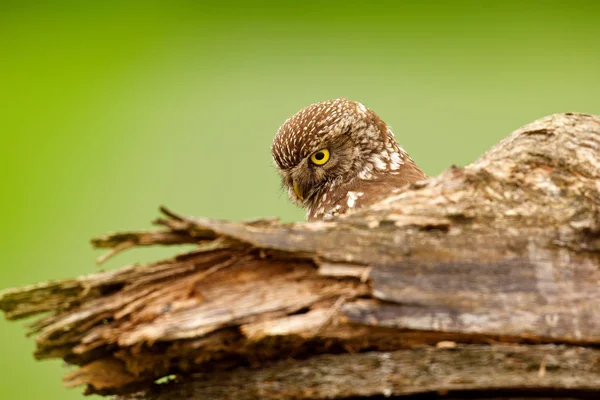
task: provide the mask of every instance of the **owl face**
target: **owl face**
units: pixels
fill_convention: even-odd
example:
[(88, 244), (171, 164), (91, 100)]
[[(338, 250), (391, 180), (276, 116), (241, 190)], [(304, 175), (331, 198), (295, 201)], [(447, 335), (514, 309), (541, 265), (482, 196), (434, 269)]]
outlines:
[(279, 166), (283, 186), (287, 189), (290, 199), (301, 206), (310, 205), (320, 190), (337, 182), (343, 181), (351, 178), (354, 168), (354, 163), (357, 158), (358, 151), (349, 135), (343, 133), (310, 147), (305, 157), (301, 157), (299, 161), (290, 168), (285, 169)]
[(279, 129), (273, 141), (271, 149), (274, 161), (282, 179), (282, 183), (292, 201), (308, 210), (308, 220), (332, 217), (358, 205), (357, 199), (364, 196), (365, 192), (353, 191), (367, 182), (373, 183), (382, 178), (382, 173), (396, 174), (404, 162), (405, 154), (396, 142), (386, 124), (373, 112), (360, 103), (342, 98), (309, 105), (287, 120)]

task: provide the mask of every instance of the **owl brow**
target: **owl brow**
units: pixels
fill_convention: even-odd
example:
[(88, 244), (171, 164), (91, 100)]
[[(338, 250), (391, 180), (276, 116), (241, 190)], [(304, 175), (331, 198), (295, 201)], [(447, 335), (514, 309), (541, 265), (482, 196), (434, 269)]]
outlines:
[[(351, 140), (348, 136), (336, 136), (336, 137), (325, 140), (315, 152), (321, 150), (322, 149), (328, 149), (331, 151), (332, 148), (344, 146), (346, 144)], [(336, 146), (333, 145), (335, 144)]]
[(310, 152), (306, 157), (307, 157), (322, 149), (327, 149), (331, 147), (333, 143), (334, 143), (340, 138), (336, 137), (329, 137), (325, 139), (318, 143), (318, 147), (314, 146), (312, 147), (316, 147), (316, 149)]

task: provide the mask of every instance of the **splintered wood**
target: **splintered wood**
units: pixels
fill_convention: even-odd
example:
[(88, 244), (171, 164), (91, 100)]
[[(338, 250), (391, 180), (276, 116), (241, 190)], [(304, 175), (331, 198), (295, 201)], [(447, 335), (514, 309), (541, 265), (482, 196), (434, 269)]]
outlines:
[(75, 367), (63, 379), (67, 386), (87, 385), (87, 393), (118, 394), (120, 399), (342, 399), (434, 393), (487, 397), (532, 395), (561, 397), (600, 396), (600, 118), (581, 114), (563, 114), (546, 117), (516, 131), (467, 168), (451, 168), (439, 176), (413, 185), (371, 208), (330, 222), (283, 224), (271, 219), (241, 223), (182, 216), (164, 209), (156, 231), (109, 234), (91, 241), (96, 247), (110, 249), (103, 259), (137, 246), (194, 244), (196, 249), (168, 260), (0, 292), (0, 308), (10, 320), (46, 313), (29, 327), (36, 338), (36, 358), (61, 358)]

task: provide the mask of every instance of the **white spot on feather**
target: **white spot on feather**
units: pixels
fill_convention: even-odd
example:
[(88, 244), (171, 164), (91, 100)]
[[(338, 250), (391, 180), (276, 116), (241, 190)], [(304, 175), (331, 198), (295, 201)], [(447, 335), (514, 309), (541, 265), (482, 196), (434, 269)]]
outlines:
[(391, 158), (390, 169), (393, 170), (397, 170), (403, 163), (403, 161), (402, 161), (399, 153), (395, 152), (391, 154)]
[(369, 164), (359, 172), (358, 176), (360, 179), (367, 180), (371, 179), (373, 177), (372, 170), (370, 164)]
[(376, 156), (371, 158), (372, 163), (375, 165), (376, 169), (381, 170), (385, 170), (386, 168), (386, 163), (382, 160), (380, 156)]
[(347, 193), (348, 201), (347, 199), (347, 204), (349, 208), (353, 208), (358, 198), (364, 195), (364, 193), (362, 192), (358, 192), (350, 191)]

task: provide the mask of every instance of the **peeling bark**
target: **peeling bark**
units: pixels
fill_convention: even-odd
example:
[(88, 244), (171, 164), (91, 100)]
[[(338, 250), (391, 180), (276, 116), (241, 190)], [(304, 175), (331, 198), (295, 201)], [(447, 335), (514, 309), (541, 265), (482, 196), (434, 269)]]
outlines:
[[(580, 114), (560, 114), (543, 118), (516, 131), (466, 168), (453, 167), (437, 177), (417, 183), (377, 205), (330, 222), (282, 224), (273, 219), (241, 223), (182, 216), (164, 209), (158, 231), (109, 234), (92, 240), (95, 247), (110, 249), (108, 257), (135, 246), (196, 244), (194, 251), (163, 261), (0, 292), (0, 307), (11, 320), (49, 312), (30, 326), (36, 337), (36, 358), (61, 358), (78, 367), (64, 377), (67, 386), (87, 385), (87, 393), (121, 394), (123, 399), (339, 399), (436, 393), (468, 393), (472, 396), (516, 397), (533, 394), (548, 397), (600, 396), (600, 142), (600, 117)], [(172, 384), (156, 384), (157, 378), (174, 377)]]

